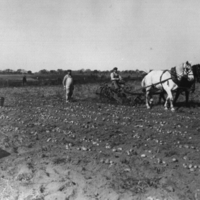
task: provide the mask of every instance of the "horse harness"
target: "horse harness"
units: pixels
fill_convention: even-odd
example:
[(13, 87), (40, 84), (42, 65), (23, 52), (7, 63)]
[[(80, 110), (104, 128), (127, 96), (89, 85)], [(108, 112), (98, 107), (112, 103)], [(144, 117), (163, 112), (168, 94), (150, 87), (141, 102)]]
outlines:
[[(176, 67), (172, 67), (174, 68), (171, 68), (171, 70), (164, 70), (160, 77), (160, 82), (144, 87), (146, 88), (151, 87), (155, 87), (156, 85), (161, 84), (161, 85), (165, 82), (167, 81), (168, 86), (169, 85), (169, 81), (170, 79), (175, 83), (179, 86), (177, 87), (181, 87), (182, 79), (178, 80), (178, 78), (180, 75), (178, 76), (177, 72), (176, 71)], [(163, 75), (167, 72), (169, 72), (171, 74), (171, 78), (170, 78), (163, 80), (162, 79)], [(188, 70), (186, 75), (181, 78), (184, 78), (186, 76), (188, 76), (192, 70)]]
[(163, 88), (163, 85), (162, 84), (167, 81), (168, 86), (169, 84), (169, 80), (173, 78), (167, 78), (169, 79), (162, 80), (163, 75), (167, 72), (171, 73), (168, 71), (170, 70), (164, 70), (160, 77), (160, 82), (153, 84), (150, 86), (154, 87), (159, 84), (161, 84)]
[(164, 70), (160, 77), (160, 83), (162, 86), (162, 83), (167, 81), (168, 86), (169, 85), (169, 81), (168, 80), (172, 78), (165, 79), (167, 80), (162, 81), (162, 76), (163, 78), (164, 73), (169, 72), (169, 70)]
[[(175, 82), (178, 86), (179, 87), (186, 87), (185, 83), (188, 84), (188, 81), (186, 80), (188, 75), (190, 75), (190, 72), (192, 72), (192, 70), (186, 69), (187, 70), (185, 75), (181, 76), (177, 74), (176, 69), (174, 66), (172, 69), (171, 67), (171, 71), (170, 71), (173, 82)], [(181, 77), (180, 78), (180, 79), (177, 78)]]
[(170, 72), (171, 76), (173, 82), (177, 84), (179, 87), (180, 83), (180, 80), (178, 80), (178, 76), (176, 71), (176, 67), (172, 67), (174, 68), (171, 68)]
[[(152, 87), (156, 88), (155, 87), (156, 85), (161, 84), (162, 86), (162, 82), (163, 83), (173, 78), (167, 78), (169, 79), (162, 80), (162, 75), (163, 77), (164, 73), (168, 72), (170, 70), (164, 70), (160, 77), (160, 82), (155, 83), (151, 85), (146, 86), (145, 88)], [(168, 84), (169, 86), (169, 81)]]

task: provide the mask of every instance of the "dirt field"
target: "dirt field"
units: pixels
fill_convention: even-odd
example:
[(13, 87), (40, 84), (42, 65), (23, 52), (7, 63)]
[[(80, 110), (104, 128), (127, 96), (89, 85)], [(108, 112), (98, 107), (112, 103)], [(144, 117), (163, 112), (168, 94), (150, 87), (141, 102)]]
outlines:
[[(147, 110), (144, 105), (137, 107), (100, 103), (93, 93), (94, 87), (77, 85), (74, 96), (74, 102), (67, 105), (64, 101), (64, 92), (61, 87), (40, 87), (6, 88), (0, 89), (0, 94), (5, 97), (5, 106), (0, 108), (0, 148), (10, 153), (7, 157), (1, 158), (0, 167), (0, 200), (130, 200), (200, 200), (200, 125), (199, 121), (200, 109), (198, 102), (190, 108), (181, 107), (175, 112), (167, 111), (160, 105), (156, 106), (151, 110)], [(195, 98), (200, 97), (196, 94)]]

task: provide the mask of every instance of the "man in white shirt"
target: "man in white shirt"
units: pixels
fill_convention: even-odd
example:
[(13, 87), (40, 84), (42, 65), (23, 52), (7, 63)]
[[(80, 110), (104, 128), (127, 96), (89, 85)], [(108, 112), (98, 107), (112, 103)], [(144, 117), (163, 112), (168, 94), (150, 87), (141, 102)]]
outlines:
[(63, 79), (62, 83), (64, 88), (66, 91), (66, 102), (68, 103), (70, 100), (73, 94), (74, 86), (73, 82), (72, 71), (70, 70), (68, 70), (67, 73)]
[(121, 88), (122, 84), (125, 84), (123, 83), (122, 82), (122, 77), (119, 75), (117, 67), (115, 67), (112, 71), (110, 75), (111, 80), (115, 88), (116, 89), (117, 89)]

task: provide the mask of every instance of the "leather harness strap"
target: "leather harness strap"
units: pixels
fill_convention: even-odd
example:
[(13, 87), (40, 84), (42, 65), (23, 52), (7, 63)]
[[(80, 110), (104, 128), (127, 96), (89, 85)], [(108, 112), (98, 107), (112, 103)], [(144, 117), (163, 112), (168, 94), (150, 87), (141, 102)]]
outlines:
[(174, 67), (172, 68), (171, 68), (170, 72), (172, 79), (172, 81), (178, 85), (179, 87), (180, 85), (180, 80), (178, 80), (178, 77), (176, 72), (176, 68)]
[(163, 80), (161, 80), (164, 73), (170, 70), (164, 70), (160, 77), (160, 82), (155, 83), (151, 85), (146, 86), (145, 88), (152, 87), (157, 86), (155, 85), (161, 84), (162, 86), (162, 82), (163, 83), (173, 78), (171, 78), (171, 77), (167, 79)]
[[(163, 82), (162, 80), (162, 77), (164, 74), (165, 73), (170, 70), (164, 70), (160, 77), (160, 82), (161, 86)], [(168, 79), (166, 80), (164, 80), (164, 82), (170, 80)], [(169, 86), (169, 81), (168, 84)]]

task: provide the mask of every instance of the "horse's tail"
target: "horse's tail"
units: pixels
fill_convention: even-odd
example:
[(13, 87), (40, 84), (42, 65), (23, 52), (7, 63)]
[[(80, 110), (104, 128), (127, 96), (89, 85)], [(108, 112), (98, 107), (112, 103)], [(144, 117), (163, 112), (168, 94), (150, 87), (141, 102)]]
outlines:
[(146, 80), (145, 82), (146, 75), (142, 80), (141, 85), (142, 87), (142, 91), (145, 92), (146, 90)]
[(145, 76), (142, 80), (141, 85), (144, 89), (146, 85), (145, 80)]

